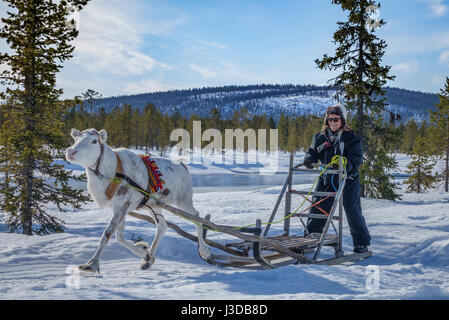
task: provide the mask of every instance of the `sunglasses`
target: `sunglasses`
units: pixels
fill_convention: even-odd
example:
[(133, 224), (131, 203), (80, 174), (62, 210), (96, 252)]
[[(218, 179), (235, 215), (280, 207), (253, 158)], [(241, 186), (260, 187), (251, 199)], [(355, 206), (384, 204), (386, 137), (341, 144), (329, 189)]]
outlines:
[(327, 120), (329, 121), (327, 122), (337, 122), (342, 118), (338, 117), (334, 117), (330, 118), (330, 116)]

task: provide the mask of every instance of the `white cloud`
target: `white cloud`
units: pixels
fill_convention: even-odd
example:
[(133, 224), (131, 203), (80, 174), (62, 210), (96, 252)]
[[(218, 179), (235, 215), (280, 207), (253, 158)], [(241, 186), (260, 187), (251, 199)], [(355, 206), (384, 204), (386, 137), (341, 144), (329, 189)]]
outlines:
[(415, 72), (419, 70), (419, 62), (415, 60), (416, 61), (405, 62), (394, 65), (392, 68), (393, 71), (405, 72), (409, 73), (410, 72)]
[(449, 50), (442, 52), (439, 58), (440, 63), (444, 64), (448, 62), (449, 62)]
[(74, 58), (66, 62), (62, 71), (58, 76), (58, 86), (64, 87), (64, 97), (70, 97), (84, 91), (88, 88), (93, 88), (106, 96), (172, 89), (173, 87), (155, 79), (162, 79), (167, 71), (174, 67), (156, 57), (156, 52), (152, 43), (159, 43), (161, 38), (173, 37), (178, 27), (189, 20), (188, 16), (176, 8), (160, 3), (155, 6), (153, 1), (131, 0), (97, 0), (90, 2), (81, 12), (79, 18), (79, 37), (72, 43), (75, 45)]
[(193, 65), (189, 65), (190, 70), (191, 69), (202, 76), (203, 78), (208, 79), (213, 78), (215, 77), (217, 73), (215, 71), (209, 70), (205, 68)]
[(449, 48), (449, 30), (445, 30), (443, 31), (433, 32), (432, 34), (418, 33), (403, 34), (386, 39), (389, 45), (387, 51), (390, 54), (399, 55), (406, 54), (423, 53), (432, 52)]
[(210, 42), (199, 40), (195, 40), (195, 41), (204, 45), (220, 49), (227, 49), (229, 48), (225, 45), (217, 42)]
[(448, 6), (443, 4), (442, 5), (442, 0), (438, 1), (437, 2), (437, 3), (431, 5), (430, 7), (434, 15), (440, 17), (445, 15), (448, 11)]
[(104, 72), (114, 74), (121, 74), (142, 75), (157, 68), (166, 69), (171, 68), (163, 63), (155, 60), (152, 56), (143, 49), (145, 42), (145, 36), (151, 35), (162, 36), (169, 36), (175, 28), (187, 20), (184, 16), (164, 19), (149, 19), (145, 17), (155, 14), (150, 7), (141, 8), (141, 4), (135, 1), (100, 0), (89, 3), (81, 13), (79, 22), (80, 28), (80, 35), (75, 41), (76, 48), (75, 52), (77, 64), (81, 66), (90, 72)]
[(91, 72), (96, 72), (101, 71), (116, 74), (121, 74), (130, 73), (135, 75), (140, 74), (146, 71), (151, 71), (156, 65), (156, 61), (148, 55), (139, 51), (139, 46), (142, 42), (142, 38), (143, 34), (135, 24), (129, 23), (134, 19), (127, 19), (127, 11), (121, 4), (115, 1), (100, 2), (91, 2), (82, 13), (80, 19), (80, 36), (75, 40), (76, 49), (77, 63)]
[(153, 92), (170, 90), (171, 89), (175, 89), (176, 87), (169, 85), (163, 83), (158, 80), (149, 78), (148, 79), (144, 79), (138, 82), (134, 82), (130, 83), (125, 86), (124, 91), (127, 94), (137, 94)]
[(432, 76), (430, 80), (431, 83), (439, 87), (441, 87), (444, 83), (444, 79), (446, 79), (442, 76)]
[(430, 12), (431, 11), (434, 16), (440, 17), (445, 16), (449, 9), (449, 7), (447, 4), (443, 4), (444, 0), (419, 0), (426, 3), (429, 5)]

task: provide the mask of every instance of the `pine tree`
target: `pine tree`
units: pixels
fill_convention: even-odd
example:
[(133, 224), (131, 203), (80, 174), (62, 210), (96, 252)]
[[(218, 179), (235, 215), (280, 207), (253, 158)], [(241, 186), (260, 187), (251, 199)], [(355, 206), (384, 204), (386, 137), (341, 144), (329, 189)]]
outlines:
[(291, 152), (292, 153), (296, 151), (297, 149), (297, 142), (298, 138), (297, 134), (296, 121), (295, 119), (289, 119), (288, 122), (288, 134), (287, 147), (287, 151)]
[(405, 153), (412, 153), (413, 149), (414, 149), (415, 143), (418, 138), (418, 126), (415, 120), (411, 119), (406, 125), (404, 129), (404, 133), (402, 142)]
[(141, 138), (140, 131), (141, 133), (140, 127), (141, 123), (140, 118), (141, 120), (141, 115), (139, 110), (140, 109), (136, 108), (132, 111), (131, 123), (132, 137), (133, 145), (136, 149), (140, 147), (141, 145)]
[(69, 15), (69, 5), (82, 9), (90, 0), (71, 0), (63, 1), (41, 0), (3, 0), (10, 6), (0, 30), (0, 38), (5, 39), (10, 48), (10, 53), (0, 53), (0, 65), (5, 64), (10, 67), (0, 74), (1, 83), (7, 88), (0, 97), (5, 103), (1, 106), (4, 119), (0, 132), (0, 157), (1, 173), (5, 178), (0, 190), (2, 197), (2, 208), (9, 213), (8, 224), (11, 232), (22, 231), (24, 235), (43, 234), (62, 231), (62, 221), (47, 213), (48, 204), (55, 204), (60, 211), (64, 211), (64, 206), (69, 205), (77, 208), (89, 199), (81, 191), (72, 189), (69, 179), (81, 180), (65, 170), (62, 164), (55, 162), (55, 158), (63, 158), (65, 135), (63, 131), (62, 115), (66, 111), (64, 104), (57, 100), (62, 93), (62, 89), (56, 89), (56, 73), (62, 68), (61, 63), (71, 58), (74, 47), (70, 42), (78, 36), (78, 31), (65, 21)]
[(92, 89), (88, 89), (85, 93), (82, 94), (82, 98), (86, 101), (89, 107), (90, 113), (91, 117), (92, 116), (94, 111), (93, 109), (95, 100), (100, 98), (102, 97), (101, 93), (97, 92), (96, 91)]
[(299, 127), (298, 132), (298, 133), (300, 137), (300, 147), (305, 151), (308, 149), (312, 140), (314, 135), (322, 129), (323, 119), (313, 115), (308, 115), (304, 122), (303, 126)]
[(166, 115), (162, 115), (162, 120), (160, 124), (160, 132), (158, 136), (158, 145), (160, 152), (160, 156), (162, 157), (165, 151), (167, 146), (169, 145), (170, 139), (170, 133), (174, 128), (174, 124), (170, 121), (170, 117)]
[(130, 104), (125, 103), (121, 113), (120, 120), (120, 128), (121, 146), (128, 148), (132, 146), (132, 141), (133, 143), (132, 137), (133, 133), (132, 128), (132, 108)]
[(432, 172), (435, 165), (436, 161), (430, 156), (429, 151), (425, 137), (425, 130), (427, 124), (423, 123), (420, 129), (420, 136), (417, 140), (413, 149), (413, 150), (408, 154), (412, 156), (412, 160), (407, 167), (408, 168), (407, 173), (411, 175), (405, 182), (408, 186), (407, 192), (411, 192), (422, 193), (433, 186), (436, 180), (436, 177), (434, 177)]
[(149, 152), (150, 147), (155, 146), (155, 142), (153, 132), (155, 124), (154, 117), (157, 111), (156, 107), (152, 104), (148, 104), (144, 107), (142, 119), (143, 121), (141, 134), (144, 140), (145, 147), (146, 151), (146, 153), (150, 153)]
[(279, 147), (282, 151), (287, 149), (288, 137), (288, 119), (284, 114), (282, 111), (278, 124), (278, 131)]
[(216, 107), (214, 107), (209, 113), (211, 121), (211, 126), (209, 127), (214, 128), (220, 130), (220, 133), (222, 129), (221, 124), (221, 114), (220, 110)]
[[(395, 193), (396, 186), (390, 181), (392, 177), (387, 169), (398, 167), (395, 159), (384, 150), (379, 149), (376, 141), (379, 137), (388, 141), (389, 137), (381, 136), (392, 131), (386, 130), (384, 121), (382, 121), (382, 113), (385, 109), (386, 102), (384, 86), (388, 80), (393, 80), (394, 76), (389, 76), (390, 66), (380, 66), (387, 46), (385, 41), (378, 38), (373, 30), (368, 30), (367, 23), (369, 16), (369, 7), (376, 5), (374, 0), (333, 0), (332, 3), (340, 6), (344, 11), (348, 11), (348, 20), (344, 22), (338, 22), (339, 29), (334, 33), (334, 43), (338, 45), (335, 56), (331, 57), (325, 54), (321, 60), (314, 60), (320, 69), (337, 70), (343, 70), (340, 74), (332, 80), (335, 87), (342, 90), (339, 94), (348, 110), (356, 112), (352, 125), (356, 134), (363, 139), (365, 161), (360, 170), (362, 189), (362, 196), (380, 197), (392, 200), (398, 199), (399, 195)], [(383, 26), (387, 23), (383, 20), (379, 20), (378, 27)]]
[(445, 88), (441, 90), (439, 94), (438, 94), (440, 102), (436, 105), (438, 110), (429, 112), (432, 126), (429, 130), (432, 149), (433, 153), (438, 156), (444, 158), (445, 162), (445, 166), (442, 173), (444, 184), (444, 188), (445, 192), (449, 192), (449, 77), (446, 77), (446, 81)]

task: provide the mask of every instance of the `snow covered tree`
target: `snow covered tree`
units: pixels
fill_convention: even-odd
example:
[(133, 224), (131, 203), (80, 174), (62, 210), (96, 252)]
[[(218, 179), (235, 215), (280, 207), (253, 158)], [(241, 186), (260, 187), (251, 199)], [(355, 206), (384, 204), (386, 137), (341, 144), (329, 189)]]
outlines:
[(70, 7), (75, 7), (80, 11), (90, 0), (70, 0), (64, 1), (42, 0), (4, 0), (9, 8), (2, 20), (3, 24), (0, 29), (0, 38), (5, 39), (11, 50), (0, 54), (0, 65), (8, 66), (0, 75), (0, 80), (7, 90), (0, 94), (1, 103), (1, 112), (4, 117), (0, 133), (0, 174), (6, 178), (0, 188), (3, 209), (9, 213), (8, 224), (11, 232), (21, 231), (24, 235), (43, 234), (62, 231), (62, 221), (52, 216), (47, 212), (49, 204), (55, 205), (60, 211), (65, 211), (63, 206), (67, 205), (77, 208), (89, 199), (82, 191), (71, 188), (70, 179), (81, 180), (65, 170), (62, 164), (53, 160), (62, 158), (67, 132), (63, 132), (62, 116), (67, 110), (66, 104), (58, 100), (63, 90), (56, 88), (56, 74), (62, 67), (61, 63), (71, 58), (75, 47), (70, 43), (78, 36), (78, 31), (67, 21), (70, 14)]
[[(381, 198), (393, 200), (398, 199), (399, 195), (395, 191), (395, 186), (391, 181), (392, 177), (388, 170), (398, 167), (395, 159), (379, 144), (380, 140), (387, 141), (394, 130), (390, 130), (382, 119), (382, 113), (385, 109), (386, 101), (384, 87), (388, 80), (393, 80), (394, 76), (389, 75), (391, 66), (382, 66), (381, 64), (387, 45), (385, 41), (378, 38), (375, 33), (375, 29), (366, 25), (370, 18), (370, 8), (374, 8), (377, 4), (372, 0), (333, 0), (332, 3), (340, 6), (343, 10), (348, 12), (348, 19), (344, 22), (338, 22), (338, 29), (334, 34), (333, 41), (337, 48), (334, 56), (324, 55), (322, 59), (316, 59), (315, 62), (320, 69), (341, 70), (341, 72), (337, 77), (330, 80), (335, 87), (342, 89), (338, 96), (348, 109), (356, 113), (351, 124), (356, 134), (361, 137), (364, 145), (364, 163), (360, 169), (362, 196)], [(381, 19), (375, 23), (378, 28), (387, 23)]]
[(438, 156), (444, 158), (445, 164), (443, 171), (444, 188), (445, 192), (449, 192), (449, 77), (446, 77), (446, 81), (445, 88), (440, 91), (439, 95), (440, 102), (436, 105), (438, 110), (429, 112), (432, 126), (429, 130), (432, 149), (433, 153)]

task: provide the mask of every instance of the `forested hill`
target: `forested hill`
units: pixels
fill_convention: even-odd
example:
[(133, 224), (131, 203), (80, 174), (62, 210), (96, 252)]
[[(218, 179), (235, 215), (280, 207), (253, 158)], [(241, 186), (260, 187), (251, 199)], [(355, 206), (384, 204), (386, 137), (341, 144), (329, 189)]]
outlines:
[[(221, 112), (222, 118), (231, 118), (235, 110), (245, 105), (250, 113), (259, 115), (265, 113), (277, 120), (282, 112), (287, 115), (293, 115), (312, 114), (321, 115), (326, 107), (336, 102), (334, 98), (335, 91), (332, 87), (309, 85), (249, 85), (247, 86), (232, 86), (203, 88), (139, 94), (135, 95), (111, 97), (96, 100), (95, 109), (104, 108), (107, 112), (115, 107), (121, 107), (125, 102), (133, 107), (142, 108), (149, 103), (153, 103), (163, 113), (172, 114), (176, 109), (182, 116), (189, 116), (195, 114), (202, 116), (207, 116), (212, 108), (217, 107)], [(437, 94), (433, 94), (388, 87), (386, 87), (388, 110), (401, 115), (403, 122), (413, 118), (419, 120), (428, 118), (427, 109), (435, 109), (434, 104), (438, 102)]]

